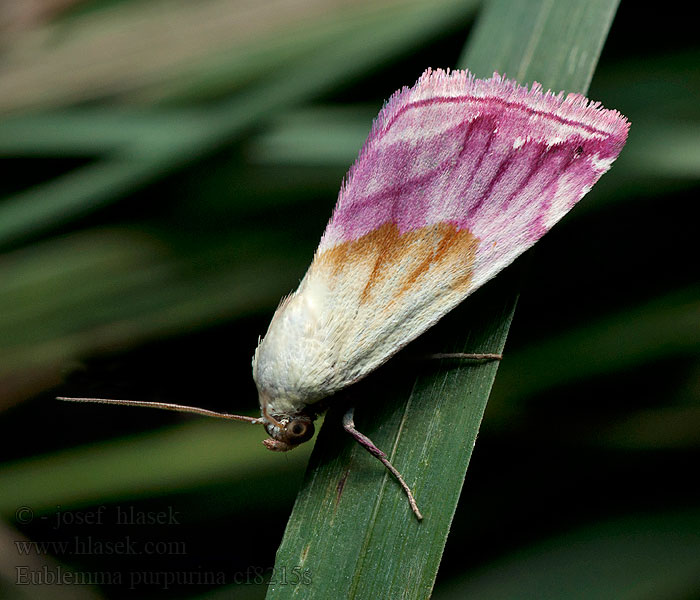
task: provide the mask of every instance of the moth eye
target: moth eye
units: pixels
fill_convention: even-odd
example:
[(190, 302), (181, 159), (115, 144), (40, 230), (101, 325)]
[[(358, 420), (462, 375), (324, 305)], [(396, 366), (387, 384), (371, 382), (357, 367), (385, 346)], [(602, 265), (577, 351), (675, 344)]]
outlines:
[(580, 156), (584, 151), (584, 150), (583, 146), (579, 145), (576, 149), (575, 152), (575, 156)]
[(286, 428), (286, 432), (289, 439), (294, 441), (294, 443), (300, 443), (309, 439), (313, 436), (314, 431), (314, 427), (312, 423), (306, 420), (299, 419), (295, 419), (288, 424)]

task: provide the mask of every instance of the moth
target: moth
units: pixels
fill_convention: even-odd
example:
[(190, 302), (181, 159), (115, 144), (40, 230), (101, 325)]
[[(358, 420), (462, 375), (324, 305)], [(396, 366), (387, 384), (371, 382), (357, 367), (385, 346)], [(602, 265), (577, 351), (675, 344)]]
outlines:
[[(282, 300), (252, 358), (253, 376), (259, 392), (260, 418), (223, 414), (181, 405), (123, 400), (68, 399), (164, 408), (263, 424), (270, 437), (263, 442), (272, 451), (287, 451), (312, 438), (321, 401), (366, 377), (534, 244), (583, 197), (617, 157), (626, 140), (629, 123), (619, 112), (602, 108), (581, 95), (545, 92), (537, 82), (528, 88), (497, 74), (488, 79), (477, 79), (468, 71), (427, 70), (414, 85), (397, 91), (382, 108), (357, 159), (342, 184), (338, 200), (312, 262), (297, 290)], [(382, 451), (354, 427), (352, 408), (343, 417), (344, 429), (388, 467), (402, 486), (417, 517), (422, 518), (410, 489)], [(498, 355), (482, 354), (467, 358), (496, 359)]]

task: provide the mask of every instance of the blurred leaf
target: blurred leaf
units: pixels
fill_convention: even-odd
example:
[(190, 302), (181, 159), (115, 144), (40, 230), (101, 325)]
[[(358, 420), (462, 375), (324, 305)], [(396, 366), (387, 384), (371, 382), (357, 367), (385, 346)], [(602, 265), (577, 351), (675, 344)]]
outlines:
[[(183, 120), (180, 112), (173, 113), (169, 126), (144, 129), (143, 136), (135, 137), (131, 147), (105, 160), (65, 175), (57, 180), (6, 199), (0, 204), (0, 246), (15, 242), (25, 237), (63, 224), (117, 199), (125, 194), (210, 153), (241, 136), (252, 124), (275, 115), (282, 109), (325, 92), (339, 85), (345, 85), (354, 77), (403, 52), (421, 41), (462, 23), (470, 14), (476, 2), (465, 3), (457, 0), (442, 0), (428, 4), (412, 0), (407, 10), (389, 13), (373, 27), (349, 32), (324, 49), (287, 66), (279, 72), (268, 73), (253, 85), (247, 87), (230, 100), (200, 111)], [(171, 128), (180, 135), (163, 137), (163, 132), (169, 133)], [(7, 137), (0, 126), (0, 140)], [(17, 123), (9, 132), (17, 135)]]
[(109, 154), (119, 150), (120, 155), (141, 158), (161, 152), (197, 134), (209, 122), (201, 110), (189, 109), (162, 109), (87, 107), (63, 109), (45, 113), (7, 117), (0, 122), (0, 152), (5, 155), (35, 156), (68, 155), (81, 156), (102, 153)]
[[(314, 574), (312, 586), (271, 585), (267, 598), (280, 599), (303, 594), (305, 598), (367, 598), (376, 597), (429, 598), (497, 365), (456, 365), (445, 362), (432, 371), (422, 368), (418, 379), (395, 377), (391, 385), (365, 384), (356, 421), (359, 428), (388, 453), (390, 460), (406, 478), (426, 516), (420, 524), (412, 515), (402, 491), (391, 476), (337, 426), (343, 407), (331, 409), (313, 452), (308, 471), (277, 555), (277, 569), (300, 567)], [(545, 85), (585, 92), (618, 2), (599, 1), (590, 3), (530, 1), (516, 4), (499, 0), (490, 3), (476, 26), (462, 64), (484, 76), (497, 68), (528, 82), (535, 74), (546, 74)], [(515, 307), (516, 287), (512, 279), (502, 276), (498, 284), (487, 287), (460, 307), (429, 334), (430, 348), (422, 347), (425, 352), (501, 352)]]
[[(137, 342), (256, 311), (261, 306), (273, 306), (282, 291), (291, 289), (297, 282), (307, 257), (301, 246), (283, 256), (273, 251), (280, 239), (263, 232), (236, 235), (231, 241), (212, 240), (184, 258), (171, 253), (166, 244), (148, 232), (107, 229), (75, 234), (0, 257), (0, 277), (6, 283), (0, 291), (0, 337), (4, 342), (0, 352), (0, 407), (60, 383), (62, 370), (68, 361), (100, 350)], [(226, 269), (191, 269), (191, 261), (203, 265), (226, 264)]]
[(571, 385), (599, 376), (651, 363), (655, 361), (696, 354), (700, 345), (700, 290), (691, 288), (657, 300), (647, 305), (628, 309), (621, 313), (609, 316), (580, 328), (568, 330), (557, 336), (544, 340), (504, 357), (503, 366), (495, 385), (489, 411), (489, 418), (504, 422), (511, 421), (517, 412), (525, 410), (524, 400), (558, 386)]
[(689, 179), (696, 183), (700, 182), (700, 113), (696, 121), (685, 121), (666, 119), (648, 119), (640, 124), (640, 128), (638, 133), (639, 139), (637, 143), (633, 143), (630, 148), (630, 155), (626, 160), (630, 165), (634, 164), (636, 170), (644, 172), (647, 176), (652, 175), (683, 179)]
[(480, 600), (526, 600), (537, 598), (552, 600), (670, 600), (696, 597), (700, 590), (700, 512), (688, 512), (645, 516), (639, 515), (593, 525), (539, 543), (524, 549), (458, 581), (450, 581), (436, 589), (433, 600), (476, 598)]
[(635, 411), (618, 421), (609, 424), (600, 429), (596, 437), (596, 443), (616, 448), (635, 450), (700, 448), (700, 405), (694, 406), (671, 406)]
[(657, 52), (640, 56), (635, 55), (610, 63), (598, 72), (592, 87), (596, 92), (596, 97), (613, 106), (625, 106), (625, 113), (631, 115), (636, 124), (650, 118), (654, 120), (683, 121), (700, 118), (700, 105), (697, 101), (700, 91), (700, 71), (696, 68), (700, 58), (700, 51), (696, 48), (673, 49), (659, 48)]
[[(67, 585), (58, 578), (52, 582), (49, 577), (39, 585), (30, 585), (32, 573), (41, 573), (44, 568), (53, 573), (58, 572), (62, 567), (51, 557), (41, 553), (31, 554), (21, 554), (17, 552), (17, 543), (30, 542), (20, 532), (0, 522), (0, 596), (5, 600), (98, 600), (102, 597), (97, 586), (88, 581), (83, 585), (75, 586)], [(26, 577), (27, 583), (17, 584), (22, 577)]]
[(300, 166), (336, 165), (345, 168), (354, 161), (369, 132), (373, 118), (377, 115), (378, 109), (353, 106), (346, 107), (326, 107), (306, 108), (285, 113), (273, 120), (267, 130), (253, 139), (248, 148), (248, 156), (253, 163), (266, 164), (288, 164)]
[[(256, 479), (272, 472), (284, 472), (285, 481), (293, 481), (292, 473), (304, 464), (311, 450), (302, 449), (290, 455), (288, 460), (282, 462), (279, 456), (266, 450), (260, 442), (266, 436), (262, 427), (207, 419), (196, 419), (189, 423), (145, 434), (88, 445), (44, 456), (35, 457), (4, 465), (0, 470), (0, 487), (3, 491), (0, 501), (0, 514), (10, 518), (20, 506), (29, 506), (35, 514), (54, 511), (57, 505), (67, 509), (97, 504), (125, 498), (138, 498), (195, 488), (213, 480), (245, 480), (252, 489)], [(66, 411), (83, 409), (81, 405), (73, 406), (66, 404)], [(109, 407), (104, 410), (133, 410), (117, 407)], [(268, 494), (272, 499), (280, 494)]]
[(236, 2), (217, 0), (196, 3), (180, 0), (152, 0), (148, 2), (122, 2), (80, 14), (14, 35), (5, 45), (3, 67), (0, 71), (0, 112), (40, 107), (49, 107), (115, 95), (138, 100), (228, 92), (298, 58), (321, 51), (335, 40), (378, 25), (397, 9), (410, 10), (419, 0), (357, 0), (352, 3), (272, 0), (262, 3)]

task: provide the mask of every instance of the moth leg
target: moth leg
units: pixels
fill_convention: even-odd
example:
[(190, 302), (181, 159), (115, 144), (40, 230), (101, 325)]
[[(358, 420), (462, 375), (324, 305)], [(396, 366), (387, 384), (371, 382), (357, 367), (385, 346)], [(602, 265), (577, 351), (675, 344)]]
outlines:
[(355, 428), (354, 419), (354, 407), (350, 407), (346, 412), (343, 417), (342, 421), (344, 429), (362, 446), (372, 455), (381, 461), (388, 470), (394, 475), (406, 494), (412, 510), (418, 520), (422, 520), (423, 517), (417, 506), (417, 504), (411, 491), (399, 472), (391, 463), (388, 459), (387, 455), (374, 444), (370, 439)]
[(502, 360), (503, 356), (502, 354), (492, 353), (435, 353), (426, 355), (425, 358), (432, 359), (451, 359), (468, 360), (481, 361)]

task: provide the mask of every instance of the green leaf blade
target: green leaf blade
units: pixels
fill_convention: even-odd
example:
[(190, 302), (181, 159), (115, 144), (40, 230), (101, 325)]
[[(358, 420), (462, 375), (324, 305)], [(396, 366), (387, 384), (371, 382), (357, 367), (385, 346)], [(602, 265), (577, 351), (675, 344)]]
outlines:
[[(517, 3), (500, 1), (487, 3), (484, 12), (469, 40), (460, 63), (479, 77), (489, 77), (495, 71), (524, 83), (537, 81), (546, 89), (586, 93), (618, 4), (609, 0), (594, 0), (586, 3), (525, 0)], [(497, 27), (506, 35), (493, 35)], [(529, 31), (532, 35), (519, 35)]]

